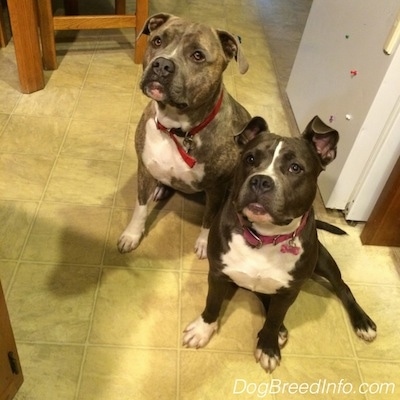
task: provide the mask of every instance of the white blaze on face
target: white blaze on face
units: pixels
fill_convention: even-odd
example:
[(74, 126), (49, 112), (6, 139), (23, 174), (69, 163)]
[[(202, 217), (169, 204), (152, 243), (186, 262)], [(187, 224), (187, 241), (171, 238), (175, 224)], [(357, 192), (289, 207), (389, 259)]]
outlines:
[[(258, 171), (248, 178), (249, 181), (253, 176), (258, 175), (262, 175), (269, 176), (273, 181), (276, 186), (277, 182), (277, 178), (276, 169), (277, 169), (275, 165), (280, 154), (283, 146), (283, 141), (280, 141), (276, 147), (272, 158), (271, 162), (267, 168), (261, 171)], [(251, 211), (249, 208), (245, 207), (243, 210), (243, 213), (250, 221), (265, 224), (273, 225), (272, 217), (268, 213), (262, 214), (257, 214)]]
[(276, 177), (277, 179), (276, 169), (275, 165), (280, 154), (283, 146), (283, 141), (280, 141), (276, 148), (275, 149), (274, 154), (272, 160), (270, 164), (265, 170), (258, 173), (259, 174), (268, 176), (272, 178), (275, 184), (276, 184)]

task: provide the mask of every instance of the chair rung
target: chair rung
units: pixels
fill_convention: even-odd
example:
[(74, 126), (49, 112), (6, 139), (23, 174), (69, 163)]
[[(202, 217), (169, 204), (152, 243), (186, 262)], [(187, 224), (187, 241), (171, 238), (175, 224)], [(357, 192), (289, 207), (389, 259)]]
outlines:
[(70, 30), (93, 29), (108, 29), (131, 28), (136, 28), (136, 15), (109, 15), (105, 16), (97, 15), (95, 16), (56, 16), (53, 18), (54, 26), (54, 30)]

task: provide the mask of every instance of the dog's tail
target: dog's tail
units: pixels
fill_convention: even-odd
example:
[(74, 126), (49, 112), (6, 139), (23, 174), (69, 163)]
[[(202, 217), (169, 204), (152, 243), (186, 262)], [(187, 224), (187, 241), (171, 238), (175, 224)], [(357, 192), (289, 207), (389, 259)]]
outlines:
[(347, 235), (347, 232), (338, 227), (326, 222), (320, 220), (316, 220), (316, 225), (317, 229), (321, 229), (337, 235)]

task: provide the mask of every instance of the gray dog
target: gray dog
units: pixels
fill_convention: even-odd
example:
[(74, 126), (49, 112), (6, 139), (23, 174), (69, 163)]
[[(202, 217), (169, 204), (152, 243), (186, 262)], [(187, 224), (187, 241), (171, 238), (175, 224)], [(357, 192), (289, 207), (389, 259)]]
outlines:
[(153, 99), (145, 109), (136, 131), (135, 143), (138, 160), (138, 191), (137, 200), (132, 219), (119, 239), (118, 248), (121, 253), (130, 252), (138, 246), (144, 231), (148, 204), (151, 199), (159, 200), (165, 197), (171, 188), (187, 193), (205, 192), (206, 196), (205, 212), (200, 234), (194, 247), (198, 258), (205, 258), (209, 228), (220, 206), (227, 182), (231, 179), (238, 151), (233, 138), (250, 119), (249, 113), (229, 95), (224, 86), (222, 76), (230, 60), (237, 59), (240, 73), (246, 73), (248, 65), (241, 51), (238, 39), (226, 31), (216, 30), (204, 25), (190, 22), (169, 14), (157, 14), (148, 19), (142, 33), (149, 35), (148, 45), (143, 62), (143, 73), (140, 86), (144, 94)]

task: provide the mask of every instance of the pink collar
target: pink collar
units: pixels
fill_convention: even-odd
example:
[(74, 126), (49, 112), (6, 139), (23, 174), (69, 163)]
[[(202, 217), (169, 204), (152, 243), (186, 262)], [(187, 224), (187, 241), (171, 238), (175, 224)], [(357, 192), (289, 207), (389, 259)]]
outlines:
[[(220, 109), (222, 103), (223, 97), (223, 91), (221, 91), (221, 94), (216, 104), (211, 112), (203, 122), (193, 128), (189, 131), (184, 133), (179, 129), (173, 128), (167, 128), (159, 122), (157, 118), (155, 120), (157, 129), (163, 132), (168, 133), (171, 138), (174, 142), (180, 154), (184, 161), (188, 164), (190, 168), (193, 168), (196, 163), (196, 159), (188, 154), (192, 148), (192, 144), (193, 136), (198, 133), (206, 127), (215, 117), (218, 113)], [(184, 142), (183, 140), (184, 147), (181, 146), (176, 137), (177, 136), (184, 136)]]
[(249, 245), (255, 248), (260, 249), (264, 245), (274, 244), (274, 246), (280, 243), (288, 241), (288, 244), (283, 244), (281, 247), (281, 253), (291, 253), (295, 255), (299, 254), (300, 248), (294, 245), (294, 239), (300, 235), (306, 224), (308, 219), (309, 211), (307, 211), (303, 216), (300, 223), (298, 227), (294, 232), (287, 234), (272, 236), (264, 236), (259, 234), (249, 227), (243, 225), (241, 216), (238, 217), (240, 221), (243, 229), (243, 234), (244, 238)]

